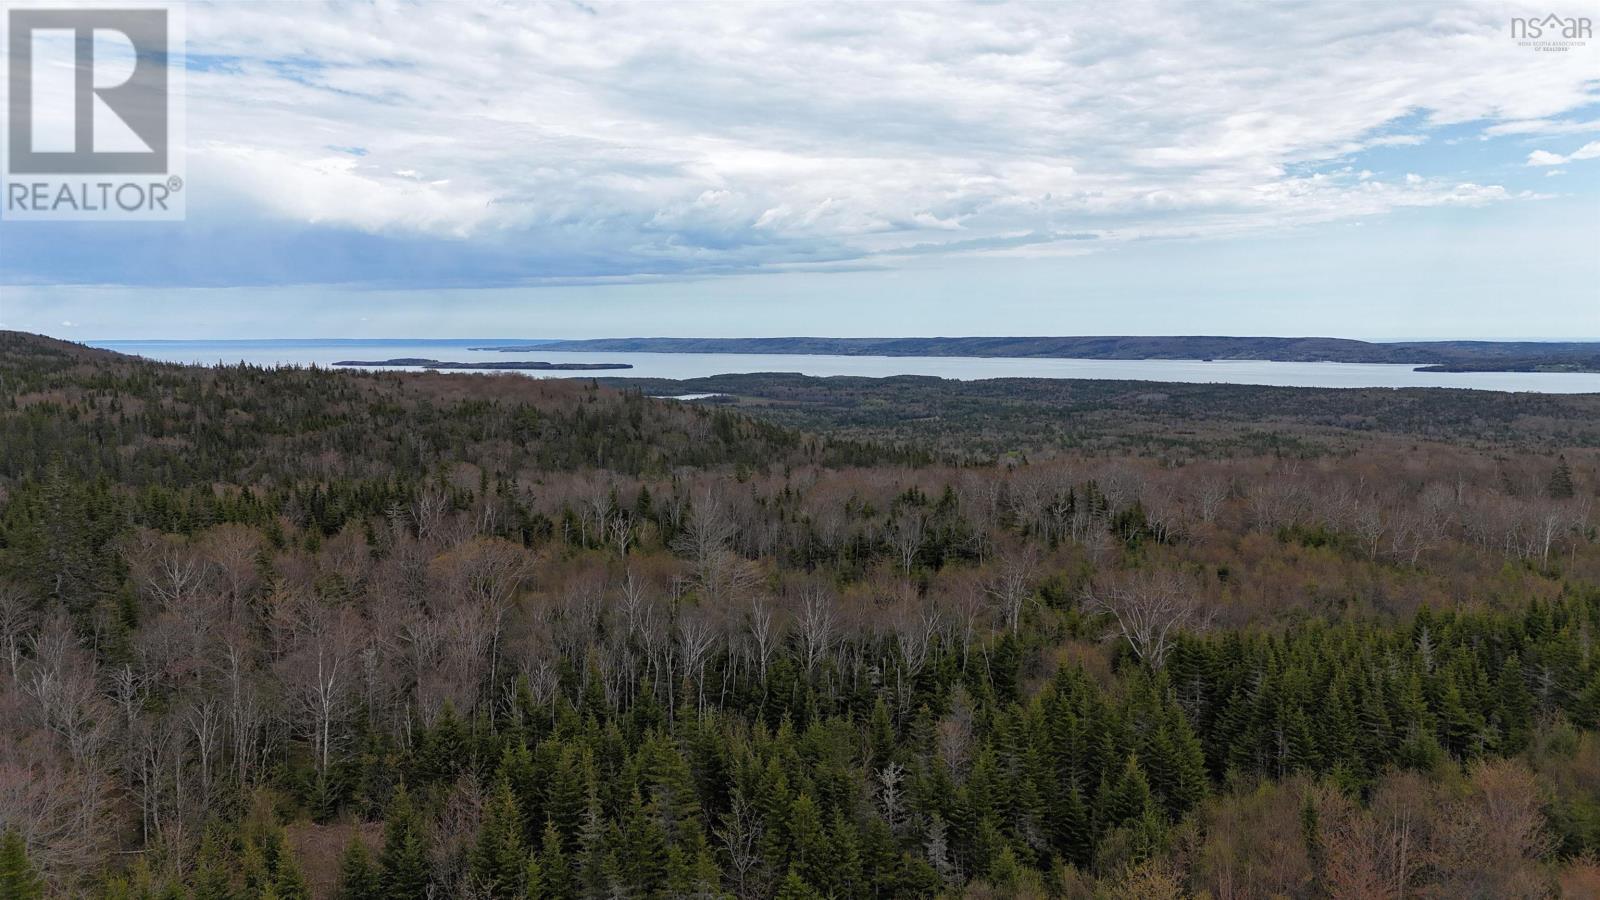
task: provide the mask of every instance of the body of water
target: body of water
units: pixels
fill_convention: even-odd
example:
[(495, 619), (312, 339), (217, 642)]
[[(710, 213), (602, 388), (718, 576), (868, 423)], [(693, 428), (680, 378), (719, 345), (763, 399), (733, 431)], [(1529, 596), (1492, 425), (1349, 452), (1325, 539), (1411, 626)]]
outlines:
[(1106, 379), (1338, 388), (1383, 387), (1445, 387), (1517, 392), (1600, 393), (1600, 373), (1426, 373), (1407, 365), (1237, 360), (1105, 360), (1020, 358), (836, 356), (820, 355), (611, 353), (532, 351), (512, 353), (468, 349), (481, 346), (524, 342), (501, 339), (464, 340), (90, 341), (95, 346), (164, 361), (205, 364), (246, 362), (261, 365), (329, 365), (338, 360), (416, 357), (465, 362), (522, 361), (629, 363), (635, 368), (605, 372), (517, 371), (488, 374), (534, 377), (639, 377), (684, 379), (731, 373), (792, 372), (815, 376), (863, 376), (923, 375), (962, 380), (1001, 378)]

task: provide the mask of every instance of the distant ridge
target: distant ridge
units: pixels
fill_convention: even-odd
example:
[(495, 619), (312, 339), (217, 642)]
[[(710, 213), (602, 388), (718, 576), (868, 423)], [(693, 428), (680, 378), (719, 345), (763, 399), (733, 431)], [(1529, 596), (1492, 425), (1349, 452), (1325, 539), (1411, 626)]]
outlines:
[(1438, 341), (1383, 343), (1325, 337), (1144, 336), (1067, 336), (1059, 337), (923, 337), (877, 338), (780, 337), (758, 338), (616, 338), (558, 341), (536, 344), (487, 345), (471, 349), (511, 352), (620, 352), (989, 357), (1113, 359), (1199, 359), (1408, 364), (1423, 366), (1446, 366), (1455, 371), (1483, 369), (1589, 371), (1600, 370), (1600, 342), (1548, 342)]

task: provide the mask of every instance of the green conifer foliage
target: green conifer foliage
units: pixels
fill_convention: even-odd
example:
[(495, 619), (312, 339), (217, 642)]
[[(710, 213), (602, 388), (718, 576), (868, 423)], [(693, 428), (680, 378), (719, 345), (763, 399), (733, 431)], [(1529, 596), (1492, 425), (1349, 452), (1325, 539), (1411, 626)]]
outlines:
[(45, 888), (44, 881), (29, 859), (26, 846), (21, 833), (14, 828), (7, 828), (0, 835), (0, 900), (36, 900), (43, 897)]

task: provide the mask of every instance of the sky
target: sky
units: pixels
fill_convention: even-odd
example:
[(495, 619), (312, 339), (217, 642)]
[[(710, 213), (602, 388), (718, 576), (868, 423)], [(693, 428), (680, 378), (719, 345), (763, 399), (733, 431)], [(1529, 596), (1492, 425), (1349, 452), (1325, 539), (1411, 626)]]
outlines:
[(791, 4), (188, 3), (186, 17), (187, 218), (181, 222), (77, 223), (0, 222), (0, 326), (83, 340), (147, 338), (1152, 334), (1326, 335), (1362, 338), (1600, 338), (1600, 42), (1542, 53), (1511, 37), (1512, 16), (1600, 16), (1592, 2), (1281, 3)]

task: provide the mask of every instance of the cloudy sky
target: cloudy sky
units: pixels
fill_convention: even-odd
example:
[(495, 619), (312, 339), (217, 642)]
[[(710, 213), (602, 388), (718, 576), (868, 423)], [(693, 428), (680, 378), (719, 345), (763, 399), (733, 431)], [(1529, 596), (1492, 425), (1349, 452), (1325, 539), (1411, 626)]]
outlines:
[(195, 3), (187, 11), (187, 220), (181, 223), (0, 223), (0, 323), (80, 339), (151, 337), (1037, 334), (1150, 333), (1323, 334), (1359, 337), (1600, 337), (1600, 40), (1565, 52), (1537, 52), (1510, 37), (1513, 15), (1596, 15), (1593, 3), (1337, 2), (1236, 4), (783, 4)]

